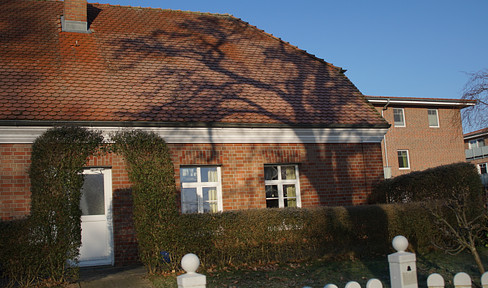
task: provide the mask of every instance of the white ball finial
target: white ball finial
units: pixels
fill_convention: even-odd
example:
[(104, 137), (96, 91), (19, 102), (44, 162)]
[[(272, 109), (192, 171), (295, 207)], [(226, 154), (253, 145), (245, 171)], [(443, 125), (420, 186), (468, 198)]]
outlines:
[(188, 273), (195, 273), (198, 268), (200, 264), (200, 260), (199, 260), (198, 256), (192, 253), (191, 253), (184, 255), (181, 261), (181, 265), (184, 270)]
[(395, 237), (394, 238), (392, 241), (392, 245), (394, 249), (398, 252), (405, 252), (408, 247), (408, 241), (406, 237), (399, 235)]

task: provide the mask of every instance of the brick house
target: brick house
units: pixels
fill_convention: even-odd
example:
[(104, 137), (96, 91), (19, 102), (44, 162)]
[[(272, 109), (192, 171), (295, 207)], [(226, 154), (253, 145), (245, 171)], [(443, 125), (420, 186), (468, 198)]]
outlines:
[(488, 188), (488, 174), (487, 170), (488, 164), (488, 128), (484, 128), (479, 130), (464, 134), (464, 146), (465, 150), (466, 160), (476, 165), (481, 176), (482, 181), (485, 187)]
[[(28, 171), (32, 142), (50, 127), (64, 124), (77, 125), (101, 130), (106, 134), (123, 129), (143, 129), (155, 132), (164, 138), (171, 150), (182, 213), (210, 212), (269, 207), (311, 207), (323, 205), (358, 205), (364, 203), (374, 184), (383, 178), (381, 141), (389, 125), (344, 74), (344, 70), (305, 52), (237, 18), (227, 15), (93, 4), (88, 4), (83, 0), (47, 1), (7, 0), (0, 3), (1, 42), (0, 59), (0, 218), (4, 220), (22, 217), (29, 213), (30, 199)], [(86, 165), (82, 209), (82, 243), (80, 260), (82, 265), (125, 264), (137, 261), (137, 247), (131, 217), (130, 184), (123, 159), (116, 155), (91, 158)]]
[(400, 97), (366, 96), (367, 100), (374, 106), (391, 125), (389, 130), (382, 141), (383, 161), (385, 168), (385, 176), (393, 177), (411, 172), (448, 164), (465, 161), (460, 110), (466, 107), (474, 105), (476, 101), (453, 99)]

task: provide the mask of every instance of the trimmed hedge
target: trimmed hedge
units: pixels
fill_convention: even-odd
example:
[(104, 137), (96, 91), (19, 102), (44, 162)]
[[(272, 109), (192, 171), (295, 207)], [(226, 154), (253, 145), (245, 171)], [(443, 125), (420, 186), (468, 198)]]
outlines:
[(423, 171), (419, 171), (413, 172), (380, 182), (375, 188), (369, 199), (369, 204), (382, 203), (404, 203), (431, 200), (447, 199), (450, 195), (451, 191), (460, 191), (464, 189), (468, 189), (472, 196), (472, 201), (479, 203), (482, 189), (482, 184), (479, 175), (474, 164), (462, 162), (428, 169)]
[(14, 221), (2, 224), (2, 234), (0, 238), (0, 261), (5, 274), (9, 279), (9, 285), (17, 284), (23, 286), (39, 286), (44, 282), (58, 284), (77, 277), (78, 271), (77, 266), (68, 264), (76, 261), (81, 243), (81, 219), (80, 200), (83, 181), (82, 170), (89, 156), (96, 152), (103, 140), (100, 132), (95, 132), (79, 127), (58, 127), (50, 129), (36, 139), (32, 147), (31, 163), (29, 171), (31, 187), (31, 215), (24, 220)]
[(129, 179), (132, 183), (134, 224), (137, 235), (140, 259), (144, 264), (149, 273), (153, 273), (163, 270), (167, 263), (161, 260), (161, 252), (175, 249), (178, 244), (175, 240), (179, 214), (176, 199), (176, 189), (174, 175), (174, 169), (171, 159), (169, 150), (164, 140), (154, 133), (137, 130), (119, 132), (112, 137), (114, 141), (113, 148), (115, 152), (122, 155), (127, 163)]
[(392, 252), (391, 241), (394, 236), (402, 234), (408, 238), (412, 249), (423, 251), (432, 249), (431, 238), (436, 231), (430, 214), (418, 204), (391, 204), (389, 205), (378, 205), (343, 207), (323, 207), (311, 209), (288, 208), (284, 209), (258, 209), (209, 214), (182, 214), (178, 220), (178, 236), (175, 240), (178, 244), (176, 249), (168, 252), (172, 255), (171, 259), (177, 259), (167, 268), (178, 269), (179, 259), (187, 253), (194, 253), (199, 256), (204, 269), (210, 268), (235, 267), (290, 261), (300, 261), (325, 257), (368, 257), (388, 254)]

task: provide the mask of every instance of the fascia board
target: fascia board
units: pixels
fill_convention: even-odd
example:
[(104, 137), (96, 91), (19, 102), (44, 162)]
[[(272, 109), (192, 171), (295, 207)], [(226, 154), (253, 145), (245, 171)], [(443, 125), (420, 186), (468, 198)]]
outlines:
[[(164, 139), (168, 143), (210, 144), (223, 143), (241, 143), (245, 144), (270, 143), (380, 143), (388, 129), (386, 128), (217, 128), (213, 127), (209, 128), (181, 127), (133, 127), (129, 129), (137, 129), (154, 132)], [(0, 126), (0, 143), (33, 143), (35, 139), (52, 127), (38, 126)], [(90, 129), (102, 131), (106, 141), (110, 142), (110, 135), (118, 131), (128, 130), (128, 128), (118, 127), (95, 127)]]

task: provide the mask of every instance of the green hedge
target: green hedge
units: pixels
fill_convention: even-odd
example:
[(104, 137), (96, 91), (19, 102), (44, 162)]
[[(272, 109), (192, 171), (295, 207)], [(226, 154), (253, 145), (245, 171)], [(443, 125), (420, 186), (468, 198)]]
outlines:
[(444, 199), (450, 196), (451, 190), (460, 191), (468, 188), (472, 196), (472, 201), (477, 202), (481, 194), (482, 188), (481, 180), (476, 168), (473, 164), (462, 162), (433, 168), (422, 171), (418, 171), (396, 177), (383, 181), (376, 186), (369, 199), (370, 204), (381, 203), (404, 203), (431, 200)]
[(100, 132), (95, 132), (79, 127), (57, 127), (48, 130), (34, 141), (32, 148), (31, 161), (29, 172), (31, 187), (31, 215), (24, 220), (10, 222), (2, 224), (0, 260), (2, 268), (9, 279), (11, 285), (18, 284), (22, 286), (38, 286), (47, 281), (52, 284), (58, 284), (77, 277), (78, 271), (76, 266), (67, 264), (76, 262), (81, 244), (81, 211), (79, 206), (83, 181), (82, 170), (89, 156), (96, 152), (103, 140)]
[(174, 250), (168, 251), (177, 261), (167, 267), (178, 270), (179, 260), (185, 253), (194, 253), (199, 256), (204, 268), (223, 267), (237, 267), (287, 261), (300, 261), (325, 257), (370, 257), (392, 253), (391, 242), (393, 237), (400, 234), (407, 237), (415, 250), (425, 251), (432, 248), (430, 239), (436, 232), (430, 213), (417, 204), (376, 205), (345, 207), (325, 207), (310, 209), (287, 208), (283, 209), (258, 209), (209, 214), (189, 214), (179, 215), (178, 235), (175, 240), (178, 244)]
[(140, 258), (150, 273), (154, 273), (164, 269), (168, 265), (160, 260), (161, 252), (174, 249), (177, 244), (174, 239), (178, 222), (178, 208), (176, 200), (176, 191), (174, 175), (174, 169), (171, 159), (169, 150), (164, 140), (156, 134), (138, 130), (122, 131), (112, 136), (114, 142), (113, 147), (115, 152), (122, 155), (127, 163), (129, 179), (133, 183), (132, 192), (134, 203), (133, 211), (134, 217), (134, 224), (137, 235)]

